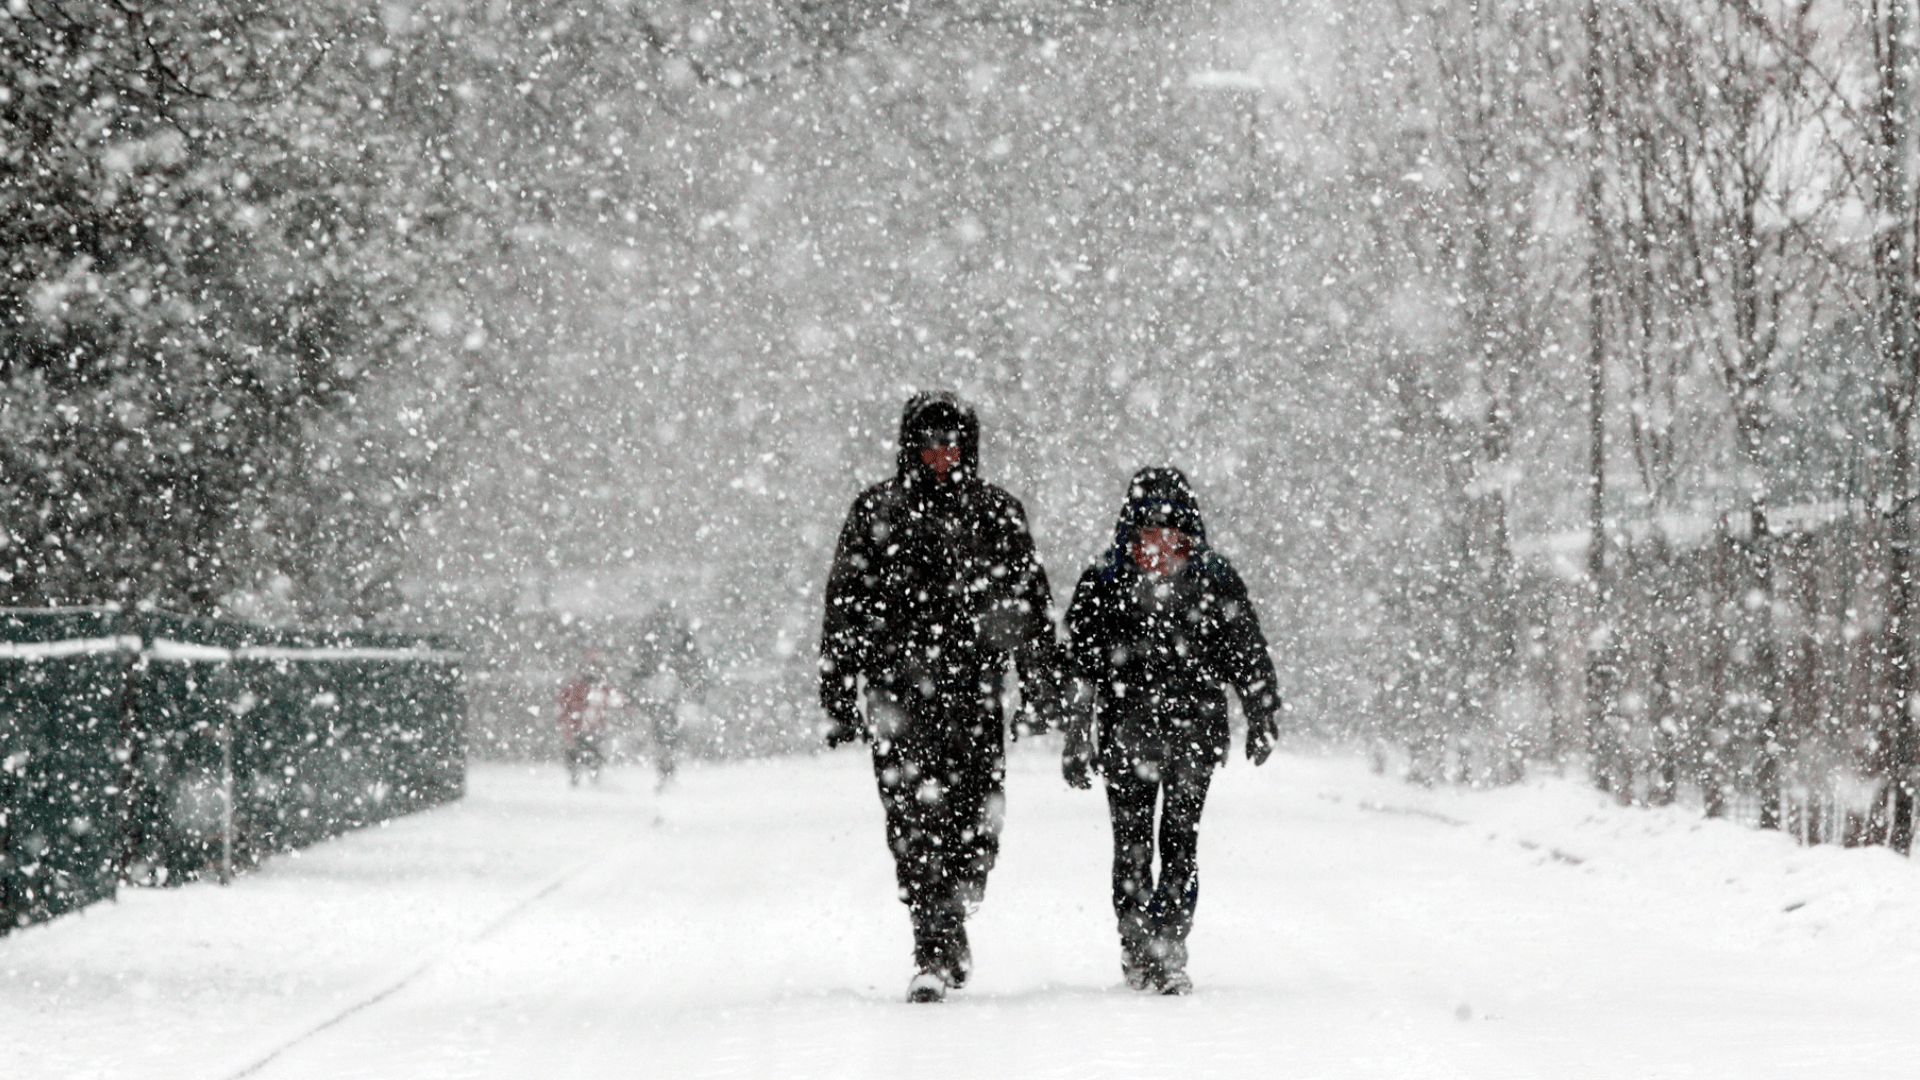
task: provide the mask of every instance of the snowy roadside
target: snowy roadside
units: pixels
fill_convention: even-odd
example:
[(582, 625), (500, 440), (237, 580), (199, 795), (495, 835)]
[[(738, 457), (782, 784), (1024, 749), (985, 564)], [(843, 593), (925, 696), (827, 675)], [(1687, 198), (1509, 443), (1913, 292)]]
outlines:
[(273, 858), (226, 889), (208, 882), (175, 889), (123, 889), (118, 899), (0, 939), (0, 1049), (0, 1067), (16, 1052), (24, 1055), (15, 1076), (213, 1077), (231, 1075), (293, 1038), (384, 992), (486, 930), (586, 855), (579, 844), (553, 843), (559, 824), (513, 790), (513, 770), (476, 769), (480, 793), (461, 802)]
[[(1539, 777), (1511, 787), (1486, 790), (1383, 784), (1372, 797), (1356, 796), (1354, 807), (1369, 813), (1418, 815), (1480, 838), (1492, 849), (1512, 846), (1543, 867), (1558, 863), (1602, 888), (1618, 891), (1623, 901), (1615, 915), (1623, 927), (1659, 924), (1688, 930), (1695, 940), (1737, 947), (1823, 948), (1907, 952), (1920, 964), (1920, 866), (1884, 847), (1846, 849), (1833, 845), (1803, 846), (1786, 836), (1700, 815), (1697, 809), (1681, 806), (1654, 808), (1622, 807), (1582, 783), (1554, 777)], [(1328, 799), (1344, 798), (1329, 787)]]
[(1415, 788), (1369, 773), (1357, 758), (1282, 756), (1258, 771), (1237, 760), (1217, 777), (1204, 828), (1202, 899), (1192, 967), (1201, 991), (1183, 1002), (1133, 996), (1121, 990), (1105, 892), (1106, 825), (1099, 795), (1065, 790), (1045, 740), (1015, 750), (1005, 851), (975, 929), (976, 985), (937, 1010), (903, 1006), (908, 936), (882, 845), (871, 777), (858, 752), (693, 768), (663, 797), (640, 770), (616, 770), (599, 790), (568, 790), (559, 769), (476, 764), (467, 801), (277, 859), (231, 886), (128, 891), (120, 902), (0, 939), (0, 1075), (221, 1080), (252, 1070), (261, 1077), (896, 1076), (907, 1061), (917, 1076), (1474, 1076), (1907, 1076), (1920, 1049), (1920, 880), (1912, 863), (1885, 851), (1809, 847), (1681, 810), (1622, 809), (1576, 782), (1547, 778), (1493, 791)]

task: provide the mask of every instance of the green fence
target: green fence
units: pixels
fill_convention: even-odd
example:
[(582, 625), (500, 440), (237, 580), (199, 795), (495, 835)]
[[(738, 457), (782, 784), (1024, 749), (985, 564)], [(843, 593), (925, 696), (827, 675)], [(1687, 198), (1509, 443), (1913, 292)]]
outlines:
[(0, 933), (111, 895), (120, 882), (167, 883), (230, 872), (267, 854), (461, 797), (465, 775), (465, 707), (458, 652), (447, 639), (371, 632), (321, 633), (281, 630), (162, 614), (32, 610), (0, 612)]

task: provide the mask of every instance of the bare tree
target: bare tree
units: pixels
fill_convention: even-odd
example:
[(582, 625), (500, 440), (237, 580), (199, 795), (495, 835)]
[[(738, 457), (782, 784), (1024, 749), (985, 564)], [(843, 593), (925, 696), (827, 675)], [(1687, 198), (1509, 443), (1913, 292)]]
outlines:
[(1877, 738), (1877, 770), (1889, 780), (1883, 827), (1892, 847), (1909, 852), (1913, 840), (1916, 684), (1912, 643), (1915, 591), (1911, 528), (1914, 470), (1912, 426), (1920, 383), (1920, 349), (1917, 345), (1914, 288), (1915, 230), (1910, 169), (1912, 110), (1912, 29), (1910, 0), (1868, 0), (1861, 14), (1869, 62), (1869, 96), (1859, 113), (1865, 200), (1879, 226), (1873, 233), (1870, 254), (1887, 434), (1888, 564), (1887, 624), (1885, 631), (1888, 699), (1881, 703), (1888, 727)]
[(1443, 495), (1438, 509), (1446, 539), (1430, 556), (1436, 580), (1408, 595), (1432, 627), (1421, 654), (1441, 725), (1485, 743), (1501, 775), (1513, 775), (1522, 750), (1501, 727), (1511, 699), (1523, 627), (1518, 598), (1512, 520), (1520, 435), (1535, 407), (1556, 338), (1555, 299), (1562, 292), (1565, 257), (1559, 238), (1540, 224), (1555, 218), (1568, 191), (1554, 135), (1572, 103), (1556, 80), (1553, 13), (1547, 5), (1523, 2), (1401, 7), (1400, 18), (1427, 51), (1406, 65), (1402, 82), (1408, 126), (1399, 151), (1403, 159), (1396, 219), (1381, 222), (1412, 279), (1449, 314), (1444, 344), (1431, 340), (1401, 353), (1390, 381), (1405, 430), (1421, 437), (1437, 460)]
[(1671, 498), (1675, 466), (1673, 432), (1659, 430), (1660, 389), (1694, 350), (1709, 358), (1726, 390), (1738, 489), (1746, 507), (1742, 542), (1752, 601), (1723, 613), (1736, 627), (1736, 651), (1746, 659), (1746, 686), (1726, 718), (1732, 743), (1760, 794), (1761, 824), (1776, 828), (1780, 820), (1780, 748), (1792, 735), (1784, 708), (1773, 611), (1773, 531), (1769, 509), (1777, 373), (1789, 346), (1819, 320), (1828, 265), (1818, 237), (1839, 195), (1829, 160), (1807, 149), (1818, 144), (1828, 96), (1810, 60), (1817, 31), (1810, 4), (1692, 3), (1657, 1), (1636, 5), (1620, 44), (1638, 94), (1619, 115), (1631, 121), (1620, 183), (1632, 249), (1624, 262), (1639, 269), (1626, 291), (1640, 316), (1622, 321), (1641, 395), (1633, 420), (1643, 478), (1656, 498)]

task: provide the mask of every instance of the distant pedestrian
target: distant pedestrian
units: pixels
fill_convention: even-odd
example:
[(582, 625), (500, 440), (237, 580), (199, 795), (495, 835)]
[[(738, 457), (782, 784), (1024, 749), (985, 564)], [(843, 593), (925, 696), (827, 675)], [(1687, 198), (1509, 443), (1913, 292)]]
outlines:
[(1225, 686), (1236, 690), (1247, 718), (1246, 755), (1257, 765), (1268, 760), (1281, 707), (1273, 664), (1244, 584), (1224, 555), (1209, 547), (1197, 501), (1185, 476), (1175, 468), (1154, 467), (1138, 471), (1128, 489), (1111, 548), (1080, 576), (1066, 618), (1077, 673), (1093, 687), (1095, 713), (1069, 722), (1062, 766), (1069, 785), (1090, 788), (1093, 769), (1104, 776), (1113, 834), (1112, 899), (1121, 941), (1123, 974), (1129, 987), (1175, 995), (1191, 992), (1186, 945), (1198, 898), (1197, 833), (1212, 770), (1226, 760), (1230, 742)]
[(618, 702), (618, 694), (607, 678), (608, 666), (605, 654), (597, 650), (588, 650), (579, 668), (563, 686), (558, 703), (558, 723), (570, 784), (578, 786), (583, 777), (596, 783), (605, 761), (605, 743), (610, 713)]
[(967, 980), (973, 964), (964, 922), (980, 902), (997, 855), (1003, 817), (1009, 659), (1017, 669), (1023, 696), (1043, 726), (1061, 710), (1065, 660), (1050, 611), (1052, 598), (1019, 501), (979, 477), (979, 427), (975, 414), (950, 393), (927, 393), (911, 398), (902, 415), (896, 474), (857, 497), (843, 526), (826, 591), (821, 647), (821, 700), (829, 720), (828, 745), (869, 737), (899, 890), (912, 918), (916, 972), (909, 985), (908, 1000), (934, 1003)]
[(657, 776), (656, 790), (664, 790), (675, 779), (682, 738), (680, 710), (685, 699), (705, 693), (706, 667), (689, 624), (668, 601), (657, 605), (641, 624), (634, 670), (634, 694), (641, 721), (652, 748)]

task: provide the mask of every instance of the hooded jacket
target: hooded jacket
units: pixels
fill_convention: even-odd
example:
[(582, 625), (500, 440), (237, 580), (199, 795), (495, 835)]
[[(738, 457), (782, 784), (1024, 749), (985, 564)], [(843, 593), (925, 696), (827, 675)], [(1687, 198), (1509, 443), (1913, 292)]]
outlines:
[[(1175, 468), (1149, 467), (1136, 472), (1117, 522), (1113, 544), (1080, 578), (1066, 617), (1076, 672), (1093, 687), (1099, 761), (1105, 773), (1143, 761), (1192, 756), (1224, 762), (1230, 740), (1224, 686), (1236, 690), (1250, 724), (1271, 733), (1280, 704), (1273, 664), (1244, 583), (1225, 556), (1210, 547), (1198, 504), (1184, 475)], [(1190, 557), (1180, 571), (1158, 580), (1136, 567), (1131, 550), (1141, 528), (1176, 527), (1191, 539)]]
[[(1017, 661), (1025, 698), (1047, 722), (1059, 711), (1062, 656), (1054, 633), (1049, 584), (1036, 558), (1023, 506), (1007, 492), (979, 479), (978, 421), (971, 409), (950, 393), (922, 393), (909, 400), (902, 414), (896, 476), (868, 488), (856, 499), (843, 526), (827, 584), (821, 646), (820, 702), (832, 719), (858, 725), (858, 680), (908, 702), (941, 706), (942, 711), (999, 708), (1008, 658)], [(922, 461), (919, 450), (928, 431), (953, 432), (961, 455), (944, 480)], [(996, 742), (1001, 718), (991, 717)]]

